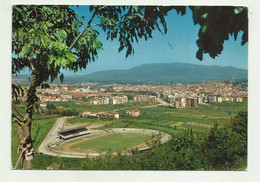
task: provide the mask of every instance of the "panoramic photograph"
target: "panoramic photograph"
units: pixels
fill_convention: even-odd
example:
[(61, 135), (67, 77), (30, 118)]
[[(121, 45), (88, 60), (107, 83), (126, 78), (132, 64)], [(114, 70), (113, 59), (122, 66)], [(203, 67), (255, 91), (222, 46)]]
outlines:
[(11, 170), (18, 170), (139, 170), (210, 171), (245, 171), (248, 167), (248, 8), (243, 6), (185, 6), (83, 5), (35, 5), (21, 4), (12, 6), (12, 38), (11, 108)]

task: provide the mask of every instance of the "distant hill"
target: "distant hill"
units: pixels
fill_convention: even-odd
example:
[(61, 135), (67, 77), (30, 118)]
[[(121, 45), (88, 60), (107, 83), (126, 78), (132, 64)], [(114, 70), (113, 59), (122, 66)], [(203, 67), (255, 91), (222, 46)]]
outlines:
[[(244, 80), (248, 79), (248, 69), (239, 69), (234, 67), (228, 66), (207, 66), (191, 64), (183, 63), (157, 63), (155, 64), (146, 64), (139, 66), (126, 70), (115, 70), (101, 71), (93, 73), (80, 76), (76, 76), (78, 80), (101, 82), (139, 82), (172, 82), (195, 83), (207, 81), (220, 81), (231, 80), (233, 75), (236, 81)], [(73, 78), (67, 77), (66, 82)]]
[(153, 64), (146, 64), (139, 66), (126, 70), (115, 70), (101, 71), (89, 74), (77, 76), (65, 76), (64, 83), (94, 82), (113, 83), (124, 83), (153, 82), (157, 82), (164, 83), (168, 82), (173, 83), (199, 83), (207, 81), (219, 81), (232, 80), (233, 75), (236, 81), (244, 81), (248, 79), (248, 69), (241, 69), (229, 66), (209, 66), (192, 64), (184, 63), (155, 63)]

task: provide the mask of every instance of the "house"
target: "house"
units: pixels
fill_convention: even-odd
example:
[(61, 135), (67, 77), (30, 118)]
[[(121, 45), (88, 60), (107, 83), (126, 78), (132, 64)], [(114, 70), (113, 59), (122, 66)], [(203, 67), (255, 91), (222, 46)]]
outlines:
[(197, 98), (186, 98), (186, 105), (190, 107), (197, 107)]
[(146, 102), (149, 104), (153, 104), (156, 100), (156, 97), (154, 96), (149, 96), (149, 99), (148, 97)]
[(91, 111), (86, 110), (85, 112), (84, 110), (82, 115), (85, 116), (85, 117), (90, 115)]
[(91, 99), (90, 100), (90, 105), (95, 105), (99, 104), (100, 101), (99, 98), (93, 98)]
[(217, 97), (217, 102), (221, 103), (223, 100), (223, 98), (221, 97)]
[(119, 113), (117, 112), (110, 112), (107, 114), (112, 115), (113, 115), (115, 119), (119, 119)]
[(136, 109), (132, 109), (134, 110), (130, 110), (126, 112), (127, 115), (137, 117), (140, 115), (140, 110)]
[(238, 97), (234, 100), (237, 102), (242, 102), (243, 101), (242, 97)]
[(191, 107), (197, 107), (197, 98), (192, 98), (191, 101)]
[(85, 111), (84, 111), (82, 115), (85, 117), (91, 116), (92, 117), (97, 117), (98, 115), (98, 113), (94, 112), (92, 112), (87, 110)]
[(94, 112), (89, 112), (91, 113), (87, 116), (95, 117), (98, 117), (98, 113)]
[(174, 104), (174, 105), (176, 108), (180, 108), (181, 106), (180, 107), (180, 102), (179, 101), (175, 101)]
[(40, 107), (45, 107), (46, 108), (47, 107), (47, 103), (42, 103), (41, 102)]

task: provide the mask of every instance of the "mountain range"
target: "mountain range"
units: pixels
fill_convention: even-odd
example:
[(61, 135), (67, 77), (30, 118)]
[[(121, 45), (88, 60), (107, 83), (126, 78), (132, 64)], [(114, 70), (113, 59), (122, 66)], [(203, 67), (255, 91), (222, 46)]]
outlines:
[(81, 82), (85, 81), (96, 82), (157, 82), (194, 83), (198, 83), (206, 81), (219, 81), (232, 80), (233, 76), (236, 81), (243, 81), (248, 79), (248, 69), (241, 69), (229, 66), (212, 66), (200, 65), (184, 63), (154, 63), (152, 64), (146, 64), (139, 66), (126, 70), (116, 70), (100, 71), (85, 75), (65, 77), (65, 82), (69, 82), (73, 80), (77, 80)]
[[(183, 63), (155, 63), (151, 64), (146, 64), (139, 66), (137, 66), (127, 70), (114, 70), (100, 71), (84, 75), (64, 76), (64, 83), (71, 83), (90, 82), (113, 83), (144, 83), (148, 82), (171, 83), (198, 83), (210, 81), (222, 81), (235, 79), (235, 81), (248, 81), (248, 69), (241, 69), (229, 66), (210, 66), (193, 64)], [(58, 83), (57, 79), (55, 82)]]

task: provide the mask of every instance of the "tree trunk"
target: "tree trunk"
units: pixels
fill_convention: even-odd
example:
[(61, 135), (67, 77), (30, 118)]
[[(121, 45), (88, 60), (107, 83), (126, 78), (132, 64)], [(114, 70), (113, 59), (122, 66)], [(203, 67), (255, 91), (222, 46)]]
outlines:
[(19, 152), (21, 156), (20, 160), (22, 169), (31, 169), (33, 168), (33, 164), (34, 150), (31, 137), (31, 125), (32, 117), (29, 116), (32, 114), (26, 114), (25, 121), (23, 124), (18, 127), (19, 144), (18, 148), (18, 152)]
[[(39, 79), (42, 78), (36, 75), (37, 74), (32, 74), (32, 77), (31, 84), (28, 90), (26, 104), (27, 102), (26, 111), (26, 115), (24, 116), (19, 112), (17, 108), (14, 107), (17, 112), (18, 112), (19, 116), (23, 117), (23, 119), (19, 119), (19, 118), (15, 116), (15, 120), (17, 121), (19, 125), (18, 130), (19, 141), (18, 152), (20, 153), (20, 157), (19, 157), (21, 164), (21, 168), (24, 169), (32, 169), (33, 167), (34, 150), (31, 137), (31, 127), (33, 112), (33, 108), (35, 103), (38, 99), (37, 95), (36, 94), (36, 87), (40, 85), (41, 82), (42, 84), (42, 80)], [(34, 71), (33, 67), (32, 68)]]

